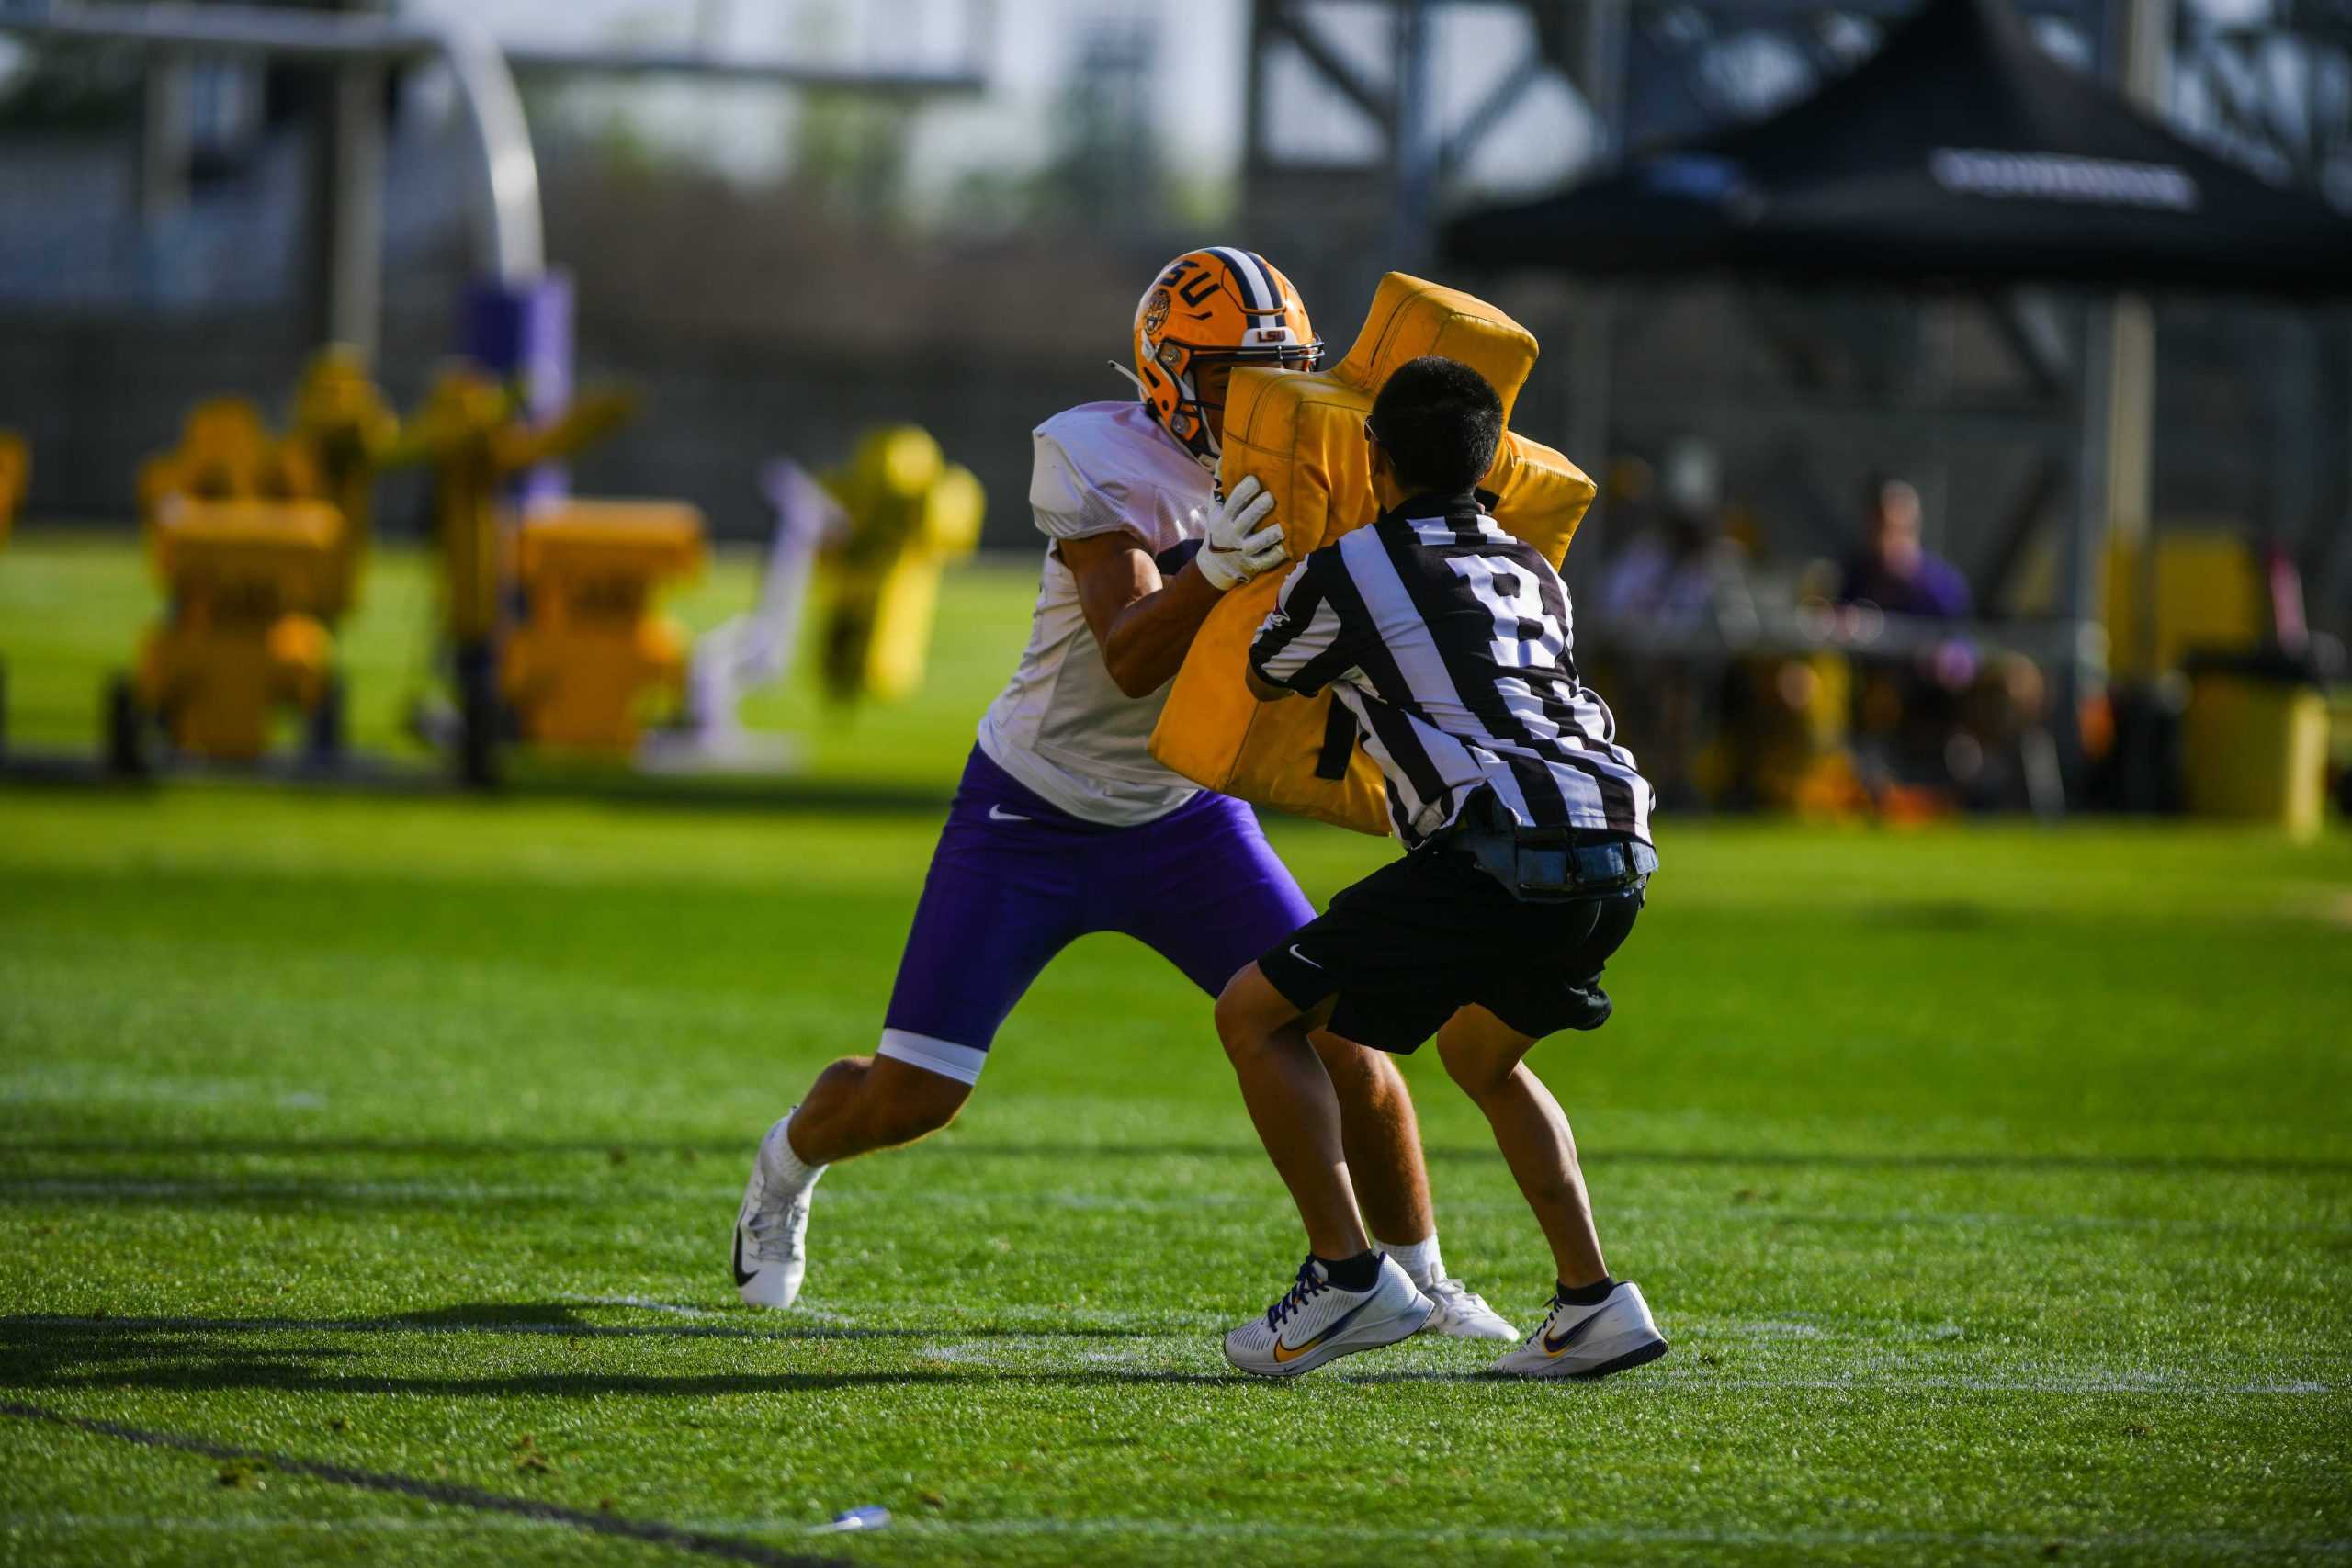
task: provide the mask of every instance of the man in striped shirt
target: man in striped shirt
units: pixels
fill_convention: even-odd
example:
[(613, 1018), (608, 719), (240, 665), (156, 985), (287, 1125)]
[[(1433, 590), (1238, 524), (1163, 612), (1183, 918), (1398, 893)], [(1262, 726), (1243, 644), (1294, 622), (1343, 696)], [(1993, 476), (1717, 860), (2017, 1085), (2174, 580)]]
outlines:
[(1328, 911), (1238, 974), (1218, 999), (1216, 1020), (1259, 1133), (1306, 1222), (1311, 1254), (1288, 1294), (1227, 1337), (1227, 1359), (1245, 1371), (1284, 1376), (1406, 1337), (1427, 1313), (1408, 1279), (1372, 1247), (1351, 1198), (1335, 1097), (1306, 1035), (1317, 1026), (1361, 1044), (1408, 1054), (1434, 1034), (1447, 1071), (1480, 1107), (1553, 1248), (1558, 1281), (1546, 1318), (1496, 1370), (1526, 1375), (1596, 1377), (1654, 1359), (1668, 1348), (1636, 1285), (1609, 1277), (1565, 1112), (1521, 1060), (1542, 1035), (1605, 1022), (1611, 1007), (1598, 977), (1632, 927), (1657, 860), (1650, 843), (1651, 790), (1614, 736), (1608, 707), (1579, 682), (1570, 654), (1570, 610), (1564, 584), (1542, 553), (1498, 529), (1473, 491), (1491, 465), (1504, 423), (1499, 397), (1470, 367), (1432, 355), (1402, 366), (1383, 388), (1365, 427), (1383, 515), (1299, 563), (1251, 649), (1247, 680), (1261, 701), (1332, 690), (1386, 781), (1390, 817), (1407, 856), (1339, 894)]

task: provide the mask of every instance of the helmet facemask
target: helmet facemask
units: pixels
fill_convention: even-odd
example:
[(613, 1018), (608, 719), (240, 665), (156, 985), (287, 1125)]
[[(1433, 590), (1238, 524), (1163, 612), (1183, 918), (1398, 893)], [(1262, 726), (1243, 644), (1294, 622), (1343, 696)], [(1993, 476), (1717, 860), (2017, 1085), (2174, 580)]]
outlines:
[(1170, 370), (1178, 393), (1173, 416), (1166, 422), (1170, 431), (1204, 467), (1215, 468), (1221, 456), (1222, 398), (1218, 403), (1218, 417), (1211, 418), (1199, 389), (1200, 374), (1218, 366), (1271, 367), (1284, 370), (1313, 370), (1321, 363), (1322, 346), (1319, 340), (1310, 344), (1253, 350), (1200, 349), (1172, 343), (1163, 344), (1159, 361), (1167, 369), (1173, 351), (1179, 368)]

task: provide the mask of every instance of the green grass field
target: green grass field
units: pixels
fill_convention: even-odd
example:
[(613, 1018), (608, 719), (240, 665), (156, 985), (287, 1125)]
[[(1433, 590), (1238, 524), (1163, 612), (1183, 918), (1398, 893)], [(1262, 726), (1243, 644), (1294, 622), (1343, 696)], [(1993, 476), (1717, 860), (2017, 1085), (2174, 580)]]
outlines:
[[(1649, 912), (1611, 973), (1617, 1021), (1536, 1055), (1577, 1122), (1616, 1270), (1642, 1280), (1676, 1349), (1656, 1366), (1590, 1388), (1496, 1383), (1476, 1346), (1414, 1342), (1281, 1386), (1228, 1374), (1216, 1337), (1283, 1286), (1303, 1246), (1240, 1107), (1201, 998), (1133, 943), (1091, 938), (1065, 953), (1013, 1018), (965, 1122), (922, 1147), (834, 1170), (819, 1192), (805, 1305), (780, 1316), (740, 1308), (726, 1273), (728, 1228), (752, 1143), (821, 1063), (871, 1045), (938, 817), (974, 716), (1023, 636), (1025, 571), (961, 577), (945, 600), (938, 677), (921, 702), (845, 724), (786, 694), (764, 715), (809, 734), (818, 790), (691, 807), (548, 789), (487, 800), (208, 782), (142, 791), (0, 788), (0, 1562), (1278, 1562), (2340, 1561), (2352, 1554), (2352, 841), (2135, 827), (1883, 833), (1668, 821)], [(86, 745), (98, 678), (150, 607), (128, 548), (32, 536), (0, 556), (0, 632), (21, 740)], [(1521, 1322), (1541, 1311), (1548, 1260), (1477, 1116), (1429, 1059), (1411, 1058), (1449, 1262)], [(398, 558), (349, 647), (362, 738), (390, 742), (423, 589)], [(1276, 841), (1318, 899), (1385, 856), (1380, 843), (1289, 824)], [(707, 621), (750, 592), (731, 566), (691, 606)], [(809, 1533), (863, 1504), (894, 1516), (872, 1535)]]

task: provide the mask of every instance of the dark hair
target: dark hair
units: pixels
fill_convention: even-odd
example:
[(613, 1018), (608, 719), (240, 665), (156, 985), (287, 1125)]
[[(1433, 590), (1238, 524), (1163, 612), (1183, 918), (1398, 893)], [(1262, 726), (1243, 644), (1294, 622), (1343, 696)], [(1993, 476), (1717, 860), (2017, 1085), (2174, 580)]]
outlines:
[(1370, 416), (1371, 429), (1390, 457), (1398, 484), (1408, 493), (1434, 492), (1455, 493), (1470, 491), (1491, 468), (1504, 425), (1503, 406), (1495, 389), (1478, 372), (1460, 361), (1427, 355), (1397, 367), (1378, 393)]

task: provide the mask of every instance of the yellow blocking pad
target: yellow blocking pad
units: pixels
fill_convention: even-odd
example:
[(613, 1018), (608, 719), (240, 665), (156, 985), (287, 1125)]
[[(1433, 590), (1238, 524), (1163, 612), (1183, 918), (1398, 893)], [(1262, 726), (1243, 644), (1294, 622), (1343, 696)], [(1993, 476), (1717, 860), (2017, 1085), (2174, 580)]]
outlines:
[(265, 750), (272, 713), (280, 704), (311, 709), (324, 693), (334, 644), (318, 617), (338, 590), (342, 517), (334, 506), (316, 501), (206, 501), (177, 497), (161, 502), (148, 536), (153, 561), (172, 608), (166, 619), (150, 631), (141, 648), (138, 682), (141, 705), (162, 716), (178, 750), (215, 760), (250, 760)]
[[(1351, 352), (1330, 371), (1302, 374), (1241, 367), (1232, 375), (1226, 414), (1221, 479), (1228, 494), (1244, 476), (1256, 477), (1272, 495), (1295, 561), (1378, 515), (1363, 426), (1379, 388), (1397, 367), (1428, 354), (1468, 363), (1496, 386), (1508, 416), (1538, 354), (1534, 338), (1502, 311), (1465, 293), (1393, 272), (1379, 285), (1370, 316)], [(1283, 570), (1231, 590), (1205, 621), (1174, 682), (1150, 742), (1154, 757), (1185, 777), (1238, 797), (1380, 836), (1390, 832), (1383, 778), (1361, 748), (1351, 749), (1336, 778), (1318, 774), (1333, 721), (1331, 695), (1260, 704), (1242, 680), (1248, 648), (1278, 595)], [(1498, 525), (1539, 548), (1558, 566), (1596, 491), (1592, 481), (1562, 454), (1515, 433), (1508, 434), (1482, 487)]]
[(657, 585), (695, 574), (705, 563), (705, 528), (697, 508), (677, 502), (572, 501), (533, 514), (517, 531), (516, 561), (529, 612), (502, 649), (502, 687), (532, 742), (625, 755), (638, 744), (642, 711), (650, 698), (675, 694), (683, 686), (689, 638), (673, 619), (650, 612)]

